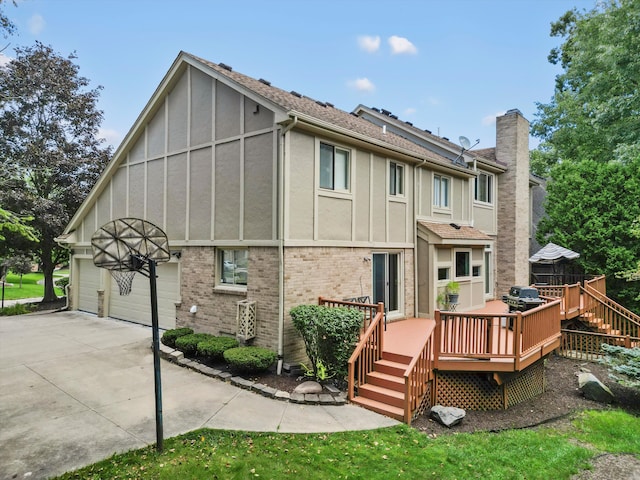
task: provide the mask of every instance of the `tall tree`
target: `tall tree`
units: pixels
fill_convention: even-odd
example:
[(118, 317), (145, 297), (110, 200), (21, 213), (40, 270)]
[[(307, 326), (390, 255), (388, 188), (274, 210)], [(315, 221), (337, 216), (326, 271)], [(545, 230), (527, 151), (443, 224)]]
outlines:
[(51, 47), (36, 42), (34, 47), (16, 48), (16, 58), (0, 70), (0, 162), (4, 177), (0, 187), (0, 204), (19, 215), (32, 217), (30, 224), (37, 233), (39, 242), (19, 248), (24, 251), (31, 250), (40, 261), (45, 279), (44, 302), (56, 300), (52, 275), (56, 264), (67, 259), (67, 253), (57, 245), (54, 239), (60, 234), (95, 182), (108, 160), (110, 149), (101, 146), (102, 140), (96, 138), (103, 113), (96, 108), (100, 87), (88, 90), (89, 80), (79, 75), (79, 68), (74, 62), (75, 54), (65, 58), (55, 53)]
[[(0, 32), (5, 39), (12, 34), (14, 33), (15, 27), (14, 23), (8, 18), (4, 12), (0, 8)], [(0, 6), (1, 8), (3, 3), (6, 3), (5, 0), (0, 0)], [(12, 5), (16, 6), (15, 0), (12, 0)]]
[(606, 273), (608, 277), (608, 292), (622, 303), (640, 312), (637, 283), (632, 284), (615, 277), (616, 273), (633, 268), (640, 258), (640, 246), (632, 234), (634, 222), (640, 214), (640, 93), (640, 0), (611, 0), (599, 3), (595, 9), (581, 13), (575, 10), (568, 12), (552, 25), (551, 35), (563, 38), (564, 42), (550, 53), (549, 60), (561, 66), (564, 71), (557, 77), (554, 95), (549, 104), (538, 104), (537, 118), (532, 124), (532, 133), (543, 141), (534, 156), (537, 173), (545, 172), (549, 174), (547, 201), (545, 207), (547, 216), (538, 227), (537, 238), (540, 243), (551, 241), (580, 252), (582, 265), (591, 273)]

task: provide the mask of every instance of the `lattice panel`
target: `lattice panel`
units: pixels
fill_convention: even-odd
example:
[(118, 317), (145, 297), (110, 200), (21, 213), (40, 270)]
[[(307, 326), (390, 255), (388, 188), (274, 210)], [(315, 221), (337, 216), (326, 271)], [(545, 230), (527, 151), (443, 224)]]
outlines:
[(543, 393), (545, 388), (544, 369), (544, 361), (539, 361), (532, 365), (515, 377), (505, 383), (505, 393), (507, 408), (535, 397)]
[(422, 415), (426, 412), (432, 407), (431, 402), (432, 391), (433, 385), (433, 381), (430, 381), (427, 385), (426, 391), (424, 396), (420, 404), (417, 409), (413, 413), (412, 420), (415, 420), (418, 416)]
[(502, 387), (495, 384), (488, 380), (487, 374), (482, 374), (470, 372), (438, 372), (436, 382), (436, 404), (447, 406), (451, 406), (471, 410), (498, 410), (504, 408), (503, 399), (503, 391)]
[(244, 341), (254, 338), (256, 335), (256, 328), (257, 323), (256, 318), (256, 302), (253, 301), (244, 300), (237, 302), (237, 336)]

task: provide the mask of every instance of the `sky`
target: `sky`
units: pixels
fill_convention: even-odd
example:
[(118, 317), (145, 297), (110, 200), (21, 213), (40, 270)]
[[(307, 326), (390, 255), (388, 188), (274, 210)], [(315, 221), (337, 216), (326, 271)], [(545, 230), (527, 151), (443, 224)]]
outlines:
[[(350, 112), (359, 104), (386, 109), (406, 121), (458, 143), (460, 135), (480, 142), (475, 148), (495, 147), (495, 117), (517, 107), (529, 121), (534, 121), (538, 103), (548, 103), (553, 95), (554, 77), (562, 71), (546, 59), (551, 49), (560, 45), (562, 39), (550, 36), (550, 25), (569, 9), (591, 10), (597, 0), (269, 0), (18, 0), (16, 7), (9, 1), (1, 2), (5, 14), (16, 24), (17, 32), (0, 46), (11, 43), (0, 56), (0, 65), (11, 58), (15, 47), (33, 46), (38, 40), (65, 57), (74, 52), (81, 75), (91, 80), (91, 88), (102, 86), (98, 107), (105, 115), (100, 135), (116, 148), (135, 122), (181, 49), (216, 63), (224, 63), (249, 76), (266, 79), (279, 88), (296, 91)], [(534, 147), (539, 141), (532, 138), (529, 146)]]

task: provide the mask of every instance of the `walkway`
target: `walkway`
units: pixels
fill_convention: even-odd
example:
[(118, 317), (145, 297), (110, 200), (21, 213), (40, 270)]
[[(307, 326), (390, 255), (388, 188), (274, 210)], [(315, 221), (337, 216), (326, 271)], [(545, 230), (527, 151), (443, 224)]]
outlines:
[[(0, 479), (23, 478), (47, 478), (106, 458), (114, 453), (141, 447), (155, 442), (155, 418), (151, 332), (147, 327), (75, 312), (33, 314), (0, 318)], [(203, 427), (219, 429), (284, 432), (329, 432), (372, 429), (398, 424), (393, 420), (353, 405), (335, 406), (303, 405), (269, 399), (163, 360), (161, 364), (162, 376), (164, 434), (166, 438)]]

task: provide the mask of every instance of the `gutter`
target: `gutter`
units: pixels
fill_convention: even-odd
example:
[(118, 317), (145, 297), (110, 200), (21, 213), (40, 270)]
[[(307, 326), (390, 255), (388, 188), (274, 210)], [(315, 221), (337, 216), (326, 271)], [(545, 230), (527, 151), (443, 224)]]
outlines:
[(281, 131), (281, 142), (279, 146), (278, 191), (278, 252), (279, 260), (278, 283), (278, 349), (277, 353), (278, 357), (277, 368), (276, 374), (281, 376), (283, 363), (284, 339), (284, 318), (285, 314), (284, 309), (284, 213), (285, 201), (284, 197), (285, 163), (285, 145), (288, 132), (298, 124), (298, 116), (294, 115), (293, 120), (284, 127)]
[(427, 161), (425, 158), (421, 163), (415, 166), (414, 173), (414, 187), (413, 191), (414, 207), (413, 223), (414, 235), (414, 253), (413, 257), (414, 269), (414, 317), (418, 317), (419, 309), (419, 289), (418, 266), (418, 238), (417, 215), (419, 202), (418, 201), (418, 183), (417, 176), (418, 170), (426, 165)]

